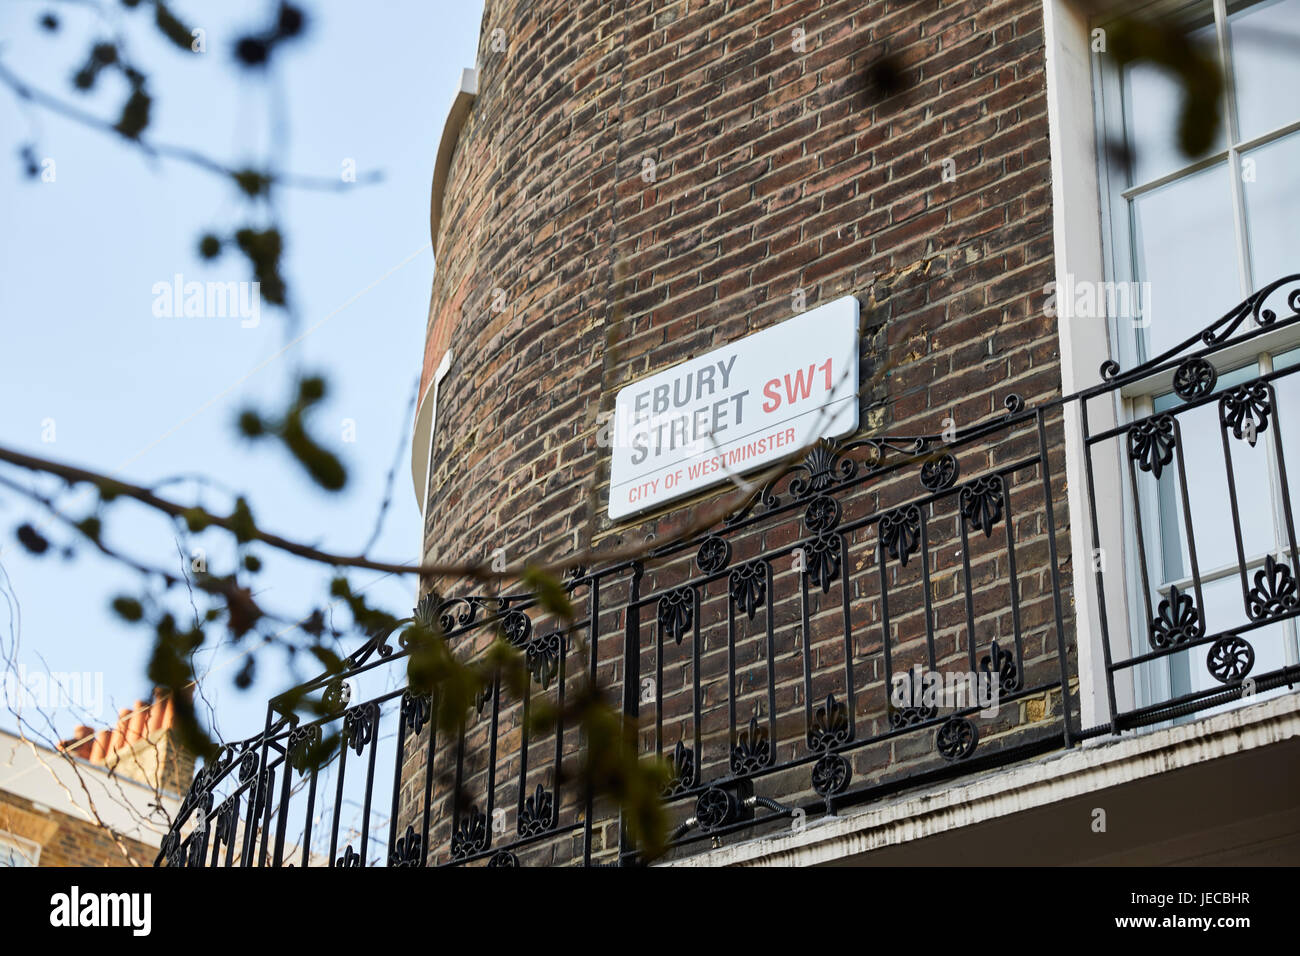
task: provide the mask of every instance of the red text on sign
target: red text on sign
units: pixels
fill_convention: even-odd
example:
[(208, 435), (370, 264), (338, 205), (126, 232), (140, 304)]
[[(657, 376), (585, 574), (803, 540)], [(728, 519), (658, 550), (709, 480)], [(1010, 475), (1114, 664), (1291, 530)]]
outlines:
[(764, 413), (774, 412), (784, 404), (792, 405), (810, 398), (818, 378), (818, 373), (822, 373), (824, 389), (828, 392), (832, 390), (832, 359), (827, 359), (823, 364), (817, 365), (810, 364), (806, 369), (800, 368), (779, 378), (770, 379), (763, 387), (763, 394), (766, 400), (761, 407)]

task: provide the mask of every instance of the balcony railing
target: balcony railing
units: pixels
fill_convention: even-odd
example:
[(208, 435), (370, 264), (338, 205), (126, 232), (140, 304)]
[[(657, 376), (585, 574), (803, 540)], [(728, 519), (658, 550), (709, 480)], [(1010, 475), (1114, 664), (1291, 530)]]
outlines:
[[(584, 790), (575, 766), (583, 744), (574, 726), (525, 734), (529, 711), (545, 702), (559, 711), (579, 682), (597, 687), (639, 727), (642, 752), (665, 757), (675, 774), (663, 797), (675, 826), (670, 854), (696, 853), (722, 841), (792, 827), (902, 789), (938, 782), (1239, 701), (1296, 682), (1295, 633), (1300, 572), (1286, 460), (1300, 443), (1294, 400), (1300, 393), (1300, 365), (1258, 364), (1260, 356), (1300, 346), (1300, 275), (1271, 284), (1181, 346), (1126, 372), (1108, 362), (1094, 388), (1031, 408), (1012, 395), (989, 421), (952, 433), (818, 444), (791, 472), (756, 492), (745, 509), (689, 541), (647, 546), (645, 557), (577, 574), (566, 581), (578, 619), (554, 620), (530, 594), (459, 598), (415, 609), (416, 618), (437, 619), (452, 646), (470, 655), (499, 633), (524, 652), (532, 678), (520, 700), (498, 684), (468, 710), (459, 733), (444, 734), (432, 717), (437, 702), (404, 689), (407, 649), (376, 637), (347, 659), (344, 675), (323, 677), (269, 703), (265, 732), (229, 747), (199, 773), (158, 858), (170, 866), (541, 864), (626, 865), (640, 860), (615, 805)], [(1067, 437), (1080, 448), (1084, 515), (1066, 506)], [(287, 704), (305, 693), (330, 701), (330, 715), (307, 720)], [(306, 758), (314, 743), (337, 734), (343, 745), (324, 766)], [(1080, 674), (1078, 636), (1094, 635), (1102, 657)], [(1102, 719), (1085, 728), (1083, 694), (1104, 702)], [(1131, 414), (1133, 394), (1160, 396), (1151, 414)], [(1075, 621), (1076, 589), (1087, 588), (1092, 613)], [(1090, 541), (1091, 566), (1080, 567), (1079, 541)]]

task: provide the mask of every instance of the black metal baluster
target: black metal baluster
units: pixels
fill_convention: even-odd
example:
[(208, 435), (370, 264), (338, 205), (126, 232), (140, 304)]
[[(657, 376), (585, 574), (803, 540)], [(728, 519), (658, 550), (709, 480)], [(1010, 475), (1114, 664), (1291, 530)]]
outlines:
[(918, 517), (919, 539), (922, 563), (922, 582), (924, 597), (924, 607), (927, 653), (930, 672), (937, 672), (937, 658), (934, 637), (934, 627), (931, 590), (931, 575), (928, 542), (928, 531), (927, 508), (920, 507), (916, 509)]
[(1293, 576), (1300, 582), (1300, 549), (1297, 545), (1297, 538), (1282, 441), (1283, 428), (1280, 419), (1280, 411), (1275, 390), (1270, 382), (1267, 387), (1274, 420), (1274, 443), (1279, 483), (1283, 508), (1283, 514), (1293, 566)]
[(565, 683), (567, 675), (567, 657), (568, 643), (567, 636), (561, 635), (560, 656), (558, 667), (557, 702), (557, 712), (555, 736), (554, 767), (552, 776), (553, 794), (553, 810), (551, 826), (558, 825), (561, 792), (560, 788), (563, 746), (565, 703)]
[(764, 561), (766, 588), (765, 594), (766, 600), (765, 614), (766, 618), (766, 655), (769, 739), (771, 750), (770, 763), (777, 764), (776, 689), (774, 619), (775, 593), (773, 589), (773, 574), (771, 562)]
[(310, 856), (311, 836), (319, 770), (318, 762), (314, 757), (311, 763), (307, 807), (304, 827), (303, 848), (301, 866), (306, 867), (310, 865)]
[[(629, 598), (625, 613), (623, 711), (626, 718), (635, 725), (639, 714), (640, 650), (640, 621), (639, 586), (644, 567), (637, 561), (633, 566)], [(620, 805), (619, 812), (619, 832), (620, 836), (619, 863), (635, 849)]]
[(337, 866), (337, 846), (340, 826), (347, 758), (349, 732), (345, 721), (340, 736), (340, 756), (335, 799), (332, 818), (329, 867)]
[[(1064, 631), (1059, 564), (1054, 513), (1054, 504), (1043, 410), (1039, 409), (1036, 414), (1040, 461), (1049, 541), (1049, 556), (1051, 571), (1053, 600), (1062, 701), (1063, 736), (1065, 748), (1072, 748), (1073, 742), (1070, 721), (1071, 697), (1069, 684), (1068, 663)], [(1022, 669), (1020, 675), (1021, 686), (1027, 686), (1028, 682)]]
[(692, 784), (696, 786), (700, 785), (703, 765), (702, 744), (702, 686), (701, 663), (701, 621), (699, 591), (692, 587), (693, 605), (692, 626), (693, 670), (694, 776)]
[(421, 833), (421, 860), (423, 864), (428, 865), (430, 855), (429, 834), (431, 818), (435, 757), (436, 759), (436, 744), (438, 731), (439, 699), (435, 694), (430, 697), (430, 727), (426, 758), (424, 789), (424, 804)]
[(286, 738), (286, 756), (283, 778), (281, 782), (280, 804), (276, 824), (276, 835), (272, 866), (277, 868), (282, 865), (284, 847), (290, 799), (290, 787), (292, 775), (288, 759), (288, 738)]
[(516, 814), (516, 828), (518, 833), (523, 834), (525, 799), (527, 784), (529, 737), (529, 729), (532, 679), (531, 674), (524, 682), (525, 686), (522, 704), (522, 718), (519, 775)]
[(199, 849), (196, 854), (198, 866), (202, 867), (207, 856), (209, 843), (212, 832), (212, 797), (210, 793), (202, 810), (203, 814), (203, 821), (196, 834), (199, 841)]
[(1105, 601), (1106, 596), (1102, 563), (1099, 559), (1101, 552), (1099, 525), (1096, 496), (1095, 472), (1086, 397), (1079, 400), (1080, 425), (1082, 437), (1089, 509), (1089, 518), (1093, 549), (1094, 579), (1106, 681), (1108, 708), (1112, 733), (1119, 734), (1114, 678), (1114, 671)]
[(726, 600), (727, 608), (727, 657), (728, 679), (728, 765), (734, 772), (736, 767), (735, 752), (738, 742), (736, 716), (736, 699), (737, 693), (735, 663), (735, 623), (734, 602), (728, 592)]
[(242, 798), (237, 790), (233, 797), (234, 801), (230, 818), (230, 831), (227, 836), (226, 841), (227, 851), (224, 866), (228, 868), (233, 867), (235, 848), (238, 836), (238, 822), (240, 818), (239, 806)]
[(486, 807), (485, 811), (487, 824), (485, 849), (492, 845), (495, 830), (494, 821), (496, 769), (498, 742), (497, 737), (499, 722), (501, 687), (499, 673), (494, 676), (492, 691), (492, 710), (489, 734), (489, 754)]
[[(465, 752), (466, 728), (464, 717), (462, 714), (458, 726), (456, 753), (456, 766), (453, 796), (452, 834), (453, 850), (455, 841), (455, 836), (460, 830), (460, 824), (463, 805), (464, 760)], [(451, 855), (456, 859), (456, 852)]]
[(655, 681), (656, 702), (655, 707), (655, 733), (656, 757), (661, 759), (663, 755), (663, 675), (664, 627), (662, 623), (657, 620), (656, 624)]
[(1018, 570), (1015, 546), (1015, 515), (1011, 509), (1009, 485), (1011, 481), (1011, 476), (1008, 472), (1000, 483), (1007, 548), (1009, 585), (1017, 674), (1024, 676), (1024, 661), (1020, 599), (1018, 583)]
[(271, 795), (274, 788), (275, 772), (274, 767), (268, 766), (263, 778), (259, 779), (259, 790), (264, 804), (264, 808), (258, 865), (265, 868), (267, 864), (268, 845), (271, 829), (272, 806)]
[(258, 765), (252, 777), (251, 792), (244, 836), (241, 847), (240, 868), (251, 867), (257, 844), (257, 831), (256, 818), (258, 810), (260, 781), (267, 765), (267, 743), (272, 725), (273, 707), (268, 703), (266, 719), (262, 736), (258, 746)]
[[(589, 584), (589, 623), (588, 632), (589, 642), (588, 689), (595, 689), (597, 676), (599, 633), (599, 586), (601, 578), (597, 576), (592, 578)], [(583, 857), (583, 866), (591, 866), (591, 858), (593, 827), (594, 795), (590, 781), (585, 781), (584, 786)], [(558, 791), (558, 762), (557, 764), (557, 795)]]
[[(407, 697), (405, 693), (400, 699), (398, 715), (398, 733), (396, 741), (394, 779), (390, 815), (389, 835), (387, 846), (390, 861), (396, 845), (400, 797), (408, 714), (407, 715)], [(415, 706), (413, 698), (411, 706)]]
[(856, 705), (855, 684), (853, 672), (853, 663), (855, 655), (850, 608), (850, 585), (848, 551), (848, 543), (841, 534), (841, 558), (840, 562), (844, 635), (846, 697), (848, 717), (848, 737), (851, 741), (855, 737), (856, 717)]
[(976, 652), (976, 636), (973, 605), (972, 575), (970, 557), (969, 537), (966, 520), (959, 507), (957, 517), (961, 538), (965, 612), (966, 616), (969, 672), (973, 674), (977, 673)]
[[(888, 593), (887, 551), (883, 537), (878, 537), (877, 554), (880, 588), (881, 625), (882, 629), (882, 646), (885, 670), (885, 680), (884, 685), (887, 702), (892, 698), (893, 679), (893, 670)], [(877, 522), (878, 535), (881, 529), (879, 522)]]
[(364, 801), (363, 807), (362, 830), (359, 854), (360, 854), (359, 866), (366, 866), (374, 777), (374, 773), (378, 744), (380, 716), (379, 704), (369, 704), (364, 706), (373, 708), (373, 725), (368, 743), (369, 750)]
[(812, 706), (813, 694), (809, 605), (808, 580), (809, 575), (807, 568), (809, 558), (806, 547), (803, 551), (805, 565), (800, 574), (801, 612), (801, 635), (804, 682), (805, 716), (805, 743), (810, 742), (813, 728), (813, 715)]
[(223, 842), (220, 835), (221, 822), (224, 815), (223, 811), (224, 803), (218, 806), (216, 830), (212, 833), (211, 844), (211, 854), (207, 864), (209, 868), (215, 868), (219, 867), (220, 851)]
[[(1145, 611), (1144, 619), (1148, 626), (1147, 638), (1150, 643), (1150, 622), (1154, 620), (1154, 610), (1152, 600), (1150, 578), (1148, 567), (1148, 555), (1141, 503), (1141, 490), (1138, 481), (1134, 455), (1131, 452), (1125, 455), (1132, 491), (1134, 515), (1134, 529), (1138, 546), (1138, 553), (1137, 557), (1142, 585), (1141, 590)], [(1123, 434), (1132, 435), (1132, 428)], [(1099, 597), (1104, 602), (1104, 594)]]

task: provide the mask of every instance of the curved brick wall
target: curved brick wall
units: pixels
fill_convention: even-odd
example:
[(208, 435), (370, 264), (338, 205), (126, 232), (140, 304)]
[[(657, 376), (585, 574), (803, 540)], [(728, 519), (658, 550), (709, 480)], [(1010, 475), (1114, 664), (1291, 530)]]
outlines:
[[(627, 383), (791, 316), (801, 288), (807, 309), (850, 293), (862, 304), (862, 427), (896, 433), (938, 433), (949, 416), (961, 427), (991, 417), (1013, 391), (1030, 404), (1060, 394), (1055, 320), (1043, 315), (1044, 286), (1053, 279), (1051, 199), (1041, 9), (1037, 2), (778, 2), (487, 0), (478, 59), (479, 95), (459, 140), (444, 194), (425, 365), (427, 378), (449, 341), (455, 358), (440, 388), (425, 542), (427, 560), (484, 559), (501, 547), (511, 562), (670, 531), (720, 491), (617, 525), (606, 518), (607, 452), (597, 447), (598, 417)], [(1042, 654), (1051, 613), (1046, 536), (1041, 518), (1016, 524), (1022, 559), (1021, 613)], [(774, 604), (782, 655), (778, 711), (802, 716), (800, 672), (784, 661), (799, 622), (790, 596)], [(982, 645), (1011, 629), (1006, 596), (991, 585), (1000, 566), (986, 562), (976, 609)], [(829, 604), (815, 608), (809, 635), (819, 682), (835, 668), (839, 613)], [(501, 714), (497, 807), (514, 806), (518, 709)], [(483, 800), (488, 732), (480, 715), (466, 734), (465, 799)], [(617, 687), (621, 620), (613, 596), (600, 623), (602, 686)], [(853, 772), (863, 778), (932, 757), (928, 745), (860, 759)], [(733, 537), (737, 555), (788, 545), (803, 531), (791, 524)], [(726, 772), (708, 754), (725, 753), (726, 716), (713, 709), (705, 722), (705, 780)], [(935, 615), (958, 608), (950, 551), (936, 553)], [(910, 473), (904, 487), (866, 486), (850, 504), (860, 513), (916, 493)], [(905, 90), (887, 97), (869, 80), (869, 68), (887, 52), (901, 65)], [(920, 628), (921, 586), (899, 597), (898, 640)], [(1023, 446), (969, 449), (961, 463), (964, 475), (1023, 451)], [(714, 629), (702, 640), (700, 669), (724, 675), (726, 649)], [(404, 822), (421, 811), (422, 756), (407, 770)], [(692, 704), (677, 676), (663, 701), (664, 721), (677, 722)], [(449, 806), (435, 807), (431, 859), (446, 860)], [(862, 640), (872, 640), (870, 583), (854, 581)], [(1054, 489), (1058, 536), (1069, 533), (1062, 481)], [(647, 591), (691, 574), (680, 568), (647, 577)], [(888, 715), (863, 699), (861, 725), (878, 727)], [(726, 678), (705, 689), (705, 708), (718, 707)], [(539, 862), (573, 859), (573, 853), (542, 847)], [(480, 588), (428, 581), (444, 596)], [(1063, 460), (1057, 423), (1052, 423), (1053, 459)], [(642, 180), (645, 159), (655, 161), (655, 183)], [(607, 852), (617, 836), (603, 832), (597, 844)]]
[[(595, 444), (596, 418), (623, 384), (793, 315), (794, 290), (803, 288), (808, 307), (851, 293), (863, 304), (863, 378), (887, 363), (889, 373), (863, 402), (862, 422), (897, 432), (939, 431), (946, 415), (964, 424), (991, 414), (1009, 390), (1032, 400), (1059, 392), (1054, 322), (1042, 315), (1043, 286), (1051, 280), (1051, 210), (1041, 14), (1034, 0), (994, 3), (724, 2), (630, 3), (487, 0), (478, 57), (480, 91), (457, 147), (445, 194), (431, 307), (426, 375), (450, 340), (456, 357), (440, 391), (427, 531), (428, 559), (481, 557), (502, 546), (511, 560), (610, 537), (603, 486), (591, 508), (584, 490), (594, 470), (605, 483), (609, 464)], [(882, 98), (868, 80), (869, 67), (885, 50), (898, 57), (908, 90)], [(646, 157), (656, 161), (656, 183), (641, 179)], [(794, 50), (796, 28), (804, 31), (805, 53)], [(943, 181), (946, 158), (956, 180)]]

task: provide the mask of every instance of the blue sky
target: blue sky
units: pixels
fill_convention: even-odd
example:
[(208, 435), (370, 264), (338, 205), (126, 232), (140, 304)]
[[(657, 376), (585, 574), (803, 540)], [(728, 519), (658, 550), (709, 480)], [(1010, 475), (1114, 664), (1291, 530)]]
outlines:
[[(167, 493), (226, 507), (222, 487), (246, 492), (263, 527), (346, 554), (359, 551), (371, 533), (392, 462), (398, 462), (393, 501), (373, 556), (413, 562), (421, 533), (410, 477), (411, 400), (420, 369), (433, 263), (429, 242), (429, 192), (438, 139), (462, 69), (474, 65), (483, 4), (464, 1), (304, 4), (310, 19), (306, 37), (277, 51), (271, 85), (235, 68), (230, 49), (242, 33), (267, 21), (266, 2), (191, 3), (174, 3), (177, 14), (205, 32), (207, 53), (186, 54), (165, 43), (141, 13), (104, 3), (125, 30), (134, 59), (148, 69), (155, 102), (148, 135), (157, 141), (191, 146), (233, 165), (254, 164), (268, 147), (276, 96), (287, 119), (287, 170), (338, 178), (345, 162), (384, 173), (383, 182), (338, 192), (281, 191), (278, 202), (286, 235), (285, 269), (306, 338), (275, 357), (294, 337), (283, 312), (264, 307), (257, 327), (245, 328), (238, 318), (155, 317), (153, 287), (180, 273), (186, 281), (248, 280), (247, 264), (237, 253), (203, 264), (194, 250), (201, 232), (231, 232), (245, 222), (246, 208), (231, 185), (177, 162), (149, 162), (121, 142), (44, 111), (21, 107), (7, 87), (0, 93), (0, 443), (149, 484), (173, 475), (205, 475), (216, 489), (182, 480)], [(19, 661), (30, 671), (103, 673), (104, 700), (92, 724), (103, 726), (136, 697), (148, 697), (146, 632), (122, 625), (107, 607), (114, 594), (136, 590), (134, 575), (84, 550), (74, 560), (29, 557), (13, 540), (13, 528), (41, 514), (8, 490), (0, 490), (0, 564), (21, 610)], [(86, 6), (11, 0), (0, 6), (0, 64), (30, 83), (115, 121), (125, 91), (110, 81), (88, 98), (75, 93), (70, 80), (102, 26)], [(314, 419), (316, 433), (342, 454), (352, 479), (341, 497), (318, 492), (283, 452), (238, 439), (233, 418), (246, 404), (279, 408), (299, 371), (325, 372), (333, 391)], [(265, 698), (294, 682), (282, 652), (260, 650), (256, 683), (249, 692), (235, 689), (231, 648), (218, 646), (200, 662), (215, 668), (205, 685), (227, 740), (251, 734), (262, 726)], [(258, 599), (274, 610), (297, 616), (323, 599), (329, 571), (264, 551)], [(154, 564), (181, 565), (171, 525), (127, 505), (107, 524), (107, 541)], [(415, 580), (358, 571), (351, 579), (386, 610), (405, 615), (413, 603)], [(26, 179), (18, 153), (26, 142), (53, 164), (54, 182)], [(64, 27), (51, 36), (36, 25), (47, 8), (56, 11)], [(55, 715), (64, 734), (87, 716), (64, 708)], [(214, 571), (224, 558), (215, 538), (202, 541)], [(9, 641), (17, 623), (0, 601), (0, 629)], [(356, 441), (342, 441), (349, 419)]]

